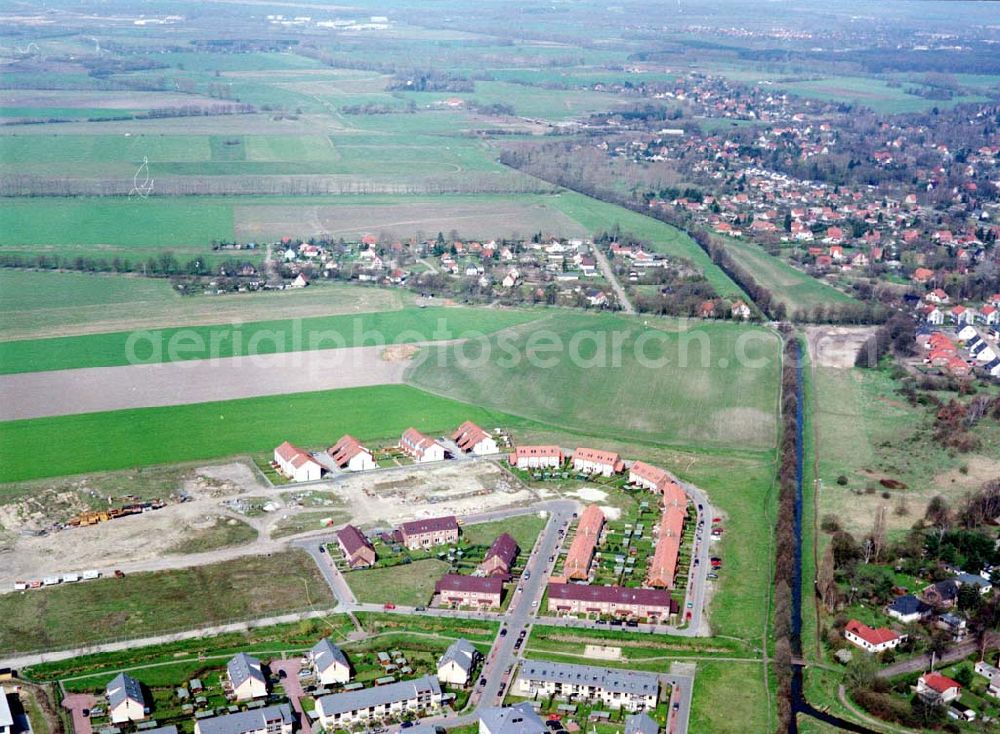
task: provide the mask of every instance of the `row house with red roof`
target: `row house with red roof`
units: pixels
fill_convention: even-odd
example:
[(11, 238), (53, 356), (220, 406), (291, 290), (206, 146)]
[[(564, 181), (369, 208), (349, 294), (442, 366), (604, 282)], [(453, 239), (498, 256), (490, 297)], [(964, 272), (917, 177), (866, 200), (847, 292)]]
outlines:
[(498, 576), (473, 576), (450, 573), (444, 575), (435, 584), (435, 605), (443, 607), (471, 607), (479, 609), (491, 609), (501, 607), (504, 580)]
[(426, 463), (438, 461), (443, 461), (446, 457), (446, 450), (441, 444), (411, 427), (406, 430), (402, 435), (398, 446), (417, 463)]
[(589, 448), (579, 447), (574, 452), (572, 458), (572, 466), (575, 471), (585, 474), (595, 474), (605, 476), (610, 476), (624, 471), (624, 462), (618, 453)]
[(478, 455), (485, 455), (496, 454), (499, 450), (496, 442), (490, 434), (480, 427), (470, 421), (466, 421), (454, 432), (451, 438), (463, 452)]
[(456, 543), (459, 537), (459, 526), (455, 515), (422, 519), (402, 523), (396, 531), (400, 540), (406, 548), (410, 550), (427, 549), (439, 545)]
[(377, 468), (372, 452), (361, 444), (358, 440), (349, 435), (345, 435), (326, 451), (338, 468), (347, 471), (364, 471)]
[(322, 477), (323, 469), (322, 465), (318, 462), (306, 451), (286, 441), (274, 449), (274, 464), (280, 473), (290, 480), (295, 482), (312, 481), (318, 480)]
[(565, 455), (560, 447), (549, 445), (528, 445), (516, 447), (514, 451), (508, 456), (508, 460), (511, 465), (523, 470), (553, 468), (560, 468), (565, 461)]

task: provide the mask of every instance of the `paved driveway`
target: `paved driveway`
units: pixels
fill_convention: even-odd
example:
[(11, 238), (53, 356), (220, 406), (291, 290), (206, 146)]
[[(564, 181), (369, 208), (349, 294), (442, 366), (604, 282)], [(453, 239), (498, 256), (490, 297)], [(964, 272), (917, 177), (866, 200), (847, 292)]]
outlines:
[(269, 665), (271, 672), (277, 675), (281, 672), (285, 673), (286, 677), (280, 680), (282, 685), (294, 711), (300, 715), (300, 730), (302, 734), (311, 734), (311, 726), (308, 718), (301, 706), (301, 699), (305, 694), (298, 674), (302, 666), (300, 658), (296, 658), (272, 660)]
[(89, 718), (83, 715), (83, 709), (93, 709), (99, 699), (89, 694), (67, 694), (62, 703), (62, 706), (71, 712), (73, 728), (75, 734), (92, 734), (92, 726)]

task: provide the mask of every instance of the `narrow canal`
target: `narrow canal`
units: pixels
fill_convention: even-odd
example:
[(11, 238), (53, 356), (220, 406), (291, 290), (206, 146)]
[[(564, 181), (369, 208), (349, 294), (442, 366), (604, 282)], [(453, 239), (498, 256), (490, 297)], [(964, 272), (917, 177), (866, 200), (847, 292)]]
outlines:
[[(804, 388), (802, 344), (797, 340), (795, 353), (796, 363), (796, 485), (793, 526), (796, 547), (791, 584), (792, 599), (791, 644), (794, 659), (802, 659), (801, 633), (802, 629), (802, 565), (803, 489), (804, 461), (803, 453), (805, 392)], [(795, 714), (810, 716), (842, 730), (862, 734), (878, 734), (878, 732), (817, 709), (806, 701), (803, 689), (803, 666), (794, 664), (791, 687), (792, 709)], [(788, 734), (798, 734), (797, 716), (792, 716)]]

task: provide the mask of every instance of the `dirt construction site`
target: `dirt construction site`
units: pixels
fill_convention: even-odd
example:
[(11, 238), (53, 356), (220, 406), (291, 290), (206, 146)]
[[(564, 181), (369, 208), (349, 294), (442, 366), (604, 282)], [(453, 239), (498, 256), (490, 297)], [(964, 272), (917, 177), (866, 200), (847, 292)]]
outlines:
[[(452, 514), (463, 515), (528, 504), (538, 499), (538, 495), (517, 482), (494, 462), (462, 460), (420, 467), (410, 466), (339, 477), (302, 487), (291, 485), (270, 486), (248, 462), (237, 461), (226, 464), (193, 468), (177, 474), (173, 492), (158, 488), (167, 505), (161, 509), (82, 527), (65, 527), (70, 512), (81, 510), (80, 496), (100, 494), (101, 476), (90, 482), (86, 477), (51, 489), (63, 515), (46, 517), (37, 494), (45, 489), (33, 485), (32, 492), (0, 505), (3, 544), (0, 551), (0, 594), (14, 589), (14, 582), (96, 570), (105, 575), (121, 572), (157, 571), (224, 561), (246, 555), (270, 553), (285, 549), (290, 540), (349, 522), (365, 528), (393, 526), (405, 520)], [(242, 531), (237, 535), (225, 532), (237, 527)]]

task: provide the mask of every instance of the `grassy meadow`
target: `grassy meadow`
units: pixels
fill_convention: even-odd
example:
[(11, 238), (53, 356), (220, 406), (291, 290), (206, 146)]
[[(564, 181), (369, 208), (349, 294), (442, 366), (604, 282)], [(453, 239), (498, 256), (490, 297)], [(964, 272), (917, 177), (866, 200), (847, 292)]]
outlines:
[(639, 320), (612, 315), (560, 314), (483, 339), (457, 345), (428, 347), (431, 354), (408, 370), (407, 380), (421, 389), (489, 406), (534, 420), (596, 435), (678, 445), (765, 450), (773, 446), (776, 439), (775, 407), (778, 365), (777, 338), (766, 330), (729, 323), (701, 323), (688, 331), (678, 322), (657, 320), (644, 327)]
[(91, 643), (115, 638), (148, 636), (159, 633), (291, 612), (331, 604), (332, 597), (314, 562), (307, 554), (295, 550), (268, 556), (253, 556), (205, 566), (171, 571), (129, 574), (123, 579), (111, 578), (14, 594), (0, 595), (0, 618), (5, 619), (0, 631), (0, 652), (11, 653)]
[[(523, 426), (527, 421), (497, 411), (431, 395), (408, 386), (394, 385), (264, 397), (239, 400), (96, 413), (0, 423), (0, 483), (39, 478), (226, 457), (241, 454), (269, 453), (285, 439), (308, 448), (326, 448), (348, 431), (362, 440), (395, 442), (406, 427), (417, 426), (431, 434), (450, 431), (467, 419), (487, 425)], [(74, 449), (70, 451), (47, 451), (55, 436)], [(36, 461), (40, 451), (45, 451), (46, 462)]]
[[(981, 422), (976, 431), (982, 442), (981, 449), (967, 454), (958, 454), (943, 447), (933, 438), (933, 415), (926, 406), (909, 404), (897, 391), (898, 385), (887, 370), (817, 368), (814, 373), (819, 476), (822, 483), (819, 493), (819, 513), (835, 515), (844, 528), (855, 533), (868, 532), (878, 505), (888, 506), (887, 523), (890, 530), (902, 532), (923, 516), (926, 503), (937, 494), (956, 500), (995, 476), (1000, 469), (1000, 428), (988, 421)], [(904, 483), (907, 489), (888, 491), (879, 483), (882, 478)], [(837, 482), (842, 475), (847, 484)]]
[(730, 238), (724, 238), (725, 247), (753, 276), (760, 284), (769, 289), (777, 301), (785, 304), (787, 311), (790, 315), (798, 311), (810, 312), (817, 307), (851, 302), (855, 300), (833, 287), (797, 269), (784, 261), (765, 252), (759, 245)]

